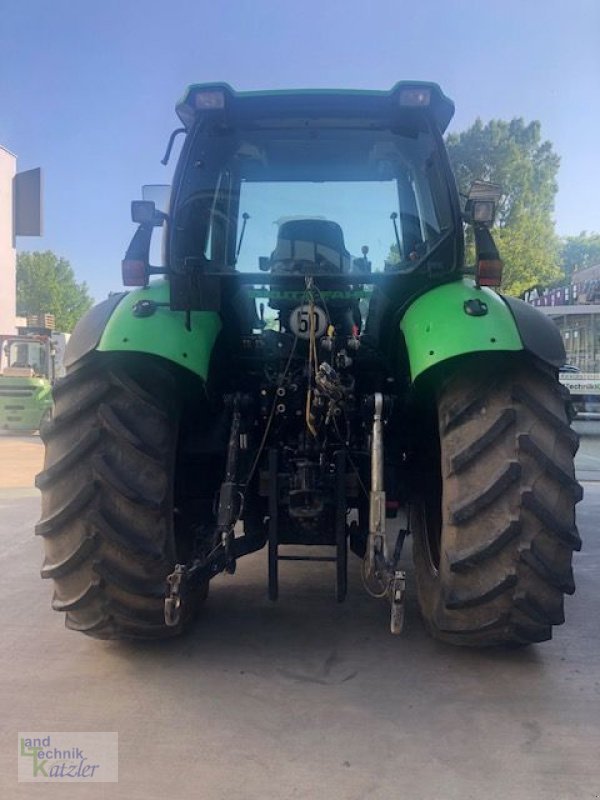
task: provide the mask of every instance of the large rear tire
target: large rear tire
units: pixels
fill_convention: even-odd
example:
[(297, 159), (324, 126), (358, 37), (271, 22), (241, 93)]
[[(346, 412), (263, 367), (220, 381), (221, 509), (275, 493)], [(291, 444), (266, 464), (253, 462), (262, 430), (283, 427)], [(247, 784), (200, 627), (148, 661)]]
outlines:
[(420, 503), (414, 506), (411, 523), (414, 534), (414, 555), (419, 604), (426, 624), (435, 638), (456, 644), (478, 646), (540, 642), (552, 638), (552, 626), (564, 623), (563, 596), (574, 592), (571, 554), (582, 546), (575, 523), (575, 505), (583, 495), (574, 475), (574, 459), (579, 437), (570, 429), (567, 413), (568, 395), (549, 369), (516, 356), (509, 360), (487, 363), (477, 359), (464, 362), (438, 393), (437, 414), (424, 447), (422, 482), (427, 488)]
[(65, 613), (65, 626), (100, 639), (168, 637), (180, 633), (191, 618), (194, 607), (206, 596), (207, 585), (191, 601), (179, 625), (170, 628), (164, 624), (164, 599), (167, 577), (176, 562), (174, 487), (180, 409), (175, 377), (155, 359), (93, 353), (54, 386), (54, 417), (42, 427), (41, 435), (46, 446), (45, 467), (35, 481), (42, 494), (42, 515), (35, 532), (43, 538), (45, 554), (41, 575), (54, 581), (53, 609)]

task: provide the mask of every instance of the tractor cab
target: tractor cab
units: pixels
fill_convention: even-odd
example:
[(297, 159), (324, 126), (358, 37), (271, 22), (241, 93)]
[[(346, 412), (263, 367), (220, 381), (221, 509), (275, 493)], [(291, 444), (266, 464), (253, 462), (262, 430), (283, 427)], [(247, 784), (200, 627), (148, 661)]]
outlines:
[(0, 374), (5, 377), (36, 378), (50, 379), (51, 375), (50, 340), (47, 336), (1, 336), (1, 343), (2, 353), (0, 357)]
[[(458, 277), (463, 266), (463, 224), (456, 188), (441, 135), (452, 117), (454, 105), (435, 84), (399, 83), (390, 91), (341, 92), (337, 91), (237, 92), (224, 84), (192, 85), (177, 108), (186, 136), (175, 175), (167, 213), (157, 212), (151, 202), (135, 202), (133, 213), (140, 226), (123, 263), (124, 285), (145, 285), (152, 274), (168, 275), (172, 310), (216, 310), (227, 317), (227, 299), (240, 287), (249, 288), (259, 317), (262, 302), (270, 328), (277, 316), (285, 328), (284, 314), (269, 315), (269, 309), (282, 310), (301, 298), (308, 277), (322, 293), (317, 305), (325, 314), (325, 305), (344, 306), (364, 330), (372, 297), (378, 328), (382, 313), (382, 297), (410, 296), (424, 287)], [(164, 226), (164, 267), (150, 266), (148, 258), (151, 228)]]

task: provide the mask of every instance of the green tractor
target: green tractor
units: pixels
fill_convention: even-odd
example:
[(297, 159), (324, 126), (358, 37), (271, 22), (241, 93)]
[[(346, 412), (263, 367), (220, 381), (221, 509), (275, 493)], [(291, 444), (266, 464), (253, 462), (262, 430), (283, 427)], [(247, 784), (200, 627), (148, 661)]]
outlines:
[(64, 375), (63, 361), (69, 334), (54, 332), (54, 315), (45, 314), (27, 317), (27, 325), (18, 327), (18, 335), (10, 334), (0, 335), (0, 430), (16, 432), (36, 432), (52, 415), (52, 397), (51, 390), (54, 380)]
[[(390, 91), (311, 91), (235, 92), (226, 84), (192, 85), (176, 108), (182, 124), (171, 136), (164, 163), (178, 134), (185, 136), (167, 205), (161, 210), (149, 199), (132, 203), (132, 218), (138, 225), (122, 265), (124, 285), (134, 287), (97, 305), (78, 324), (67, 347), (67, 374), (54, 387), (55, 412), (42, 434), (46, 447), (45, 467), (36, 480), (42, 494), (42, 515), (36, 529), (46, 545), (42, 576), (54, 580), (53, 608), (66, 614), (66, 627), (103, 639), (165, 637), (182, 632), (206, 599), (210, 580), (219, 573), (233, 574), (241, 556), (267, 548), (269, 598), (278, 599), (280, 560), (331, 560), (338, 602), (346, 596), (348, 548), (359, 558), (366, 590), (389, 603), (391, 631), (402, 630), (407, 580), (400, 561), (405, 539), (412, 537), (418, 601), (426, 627), (437, 640), (471, 646), (527, 644), (551, 639), (552, 627), (564, 621), (563, 598), (574, 591), (571, 554), (581, 546), (574, 509), (582, 495), (572, 464), (579, 440), (570, 427), (569, 396), (557, 378), (566, 357), (557, 327), (531, 306), (497, 292), (503, 266), (490, 233), (499, 194), (496, 187), (478, 181), (461, 205), (442, 137), (455, 108), (436, 84), (400, 82)], [(465, 267), (463, 225), (471, 225), (477, 252), (475, 266)], [(162, 265), (149, 265), (153, 228), (163, 227)]]

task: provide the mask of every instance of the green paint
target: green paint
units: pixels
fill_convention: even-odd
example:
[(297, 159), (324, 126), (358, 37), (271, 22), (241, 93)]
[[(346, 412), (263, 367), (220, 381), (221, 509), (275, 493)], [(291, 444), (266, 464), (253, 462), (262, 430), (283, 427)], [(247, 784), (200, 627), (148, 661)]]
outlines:
[(25, 431), (33, 431), (38, 429), (42, 418), (46, 411), (52, 407), (51, 386), (50, 381), (42, 377), (24, 378), (1, 375), (0, 380), (0, 430)]
[[(433, 289), (420, 297), (411, 305), (399, 325), (405, 337), (409, 358), (412, 381), (432, 366), (459, 355), (477, 352), (518, 351), (523, 350), (523, 345), (511, 312), (500, 296), (490, 289), (477, 289), (472, 279), (464, 279)], [(478, 299), (487, 304), (488, 311), (486, 315), (477, 317), (466, 314), (463, 305), (468, 299)]]
[[(97, 349), (103, 352), (139, 352), (160, 356), (190, 370), (204, 379), (207, 377), (212, 350), (221, 326), (220, 316), (215, 312), (201, 311), (191, 312), (191, 331), (185, 328), (185, 312), (169, 309), (169, 285), (167, 281), (161, 280), (151, 283), (148, 287), (129, 292), (117, 306), (107, 324)], [(153, 315), (148, 317), (137, 317), (133, 315), (132, 306), (141, 299), (168, 304), (158, 307)]]

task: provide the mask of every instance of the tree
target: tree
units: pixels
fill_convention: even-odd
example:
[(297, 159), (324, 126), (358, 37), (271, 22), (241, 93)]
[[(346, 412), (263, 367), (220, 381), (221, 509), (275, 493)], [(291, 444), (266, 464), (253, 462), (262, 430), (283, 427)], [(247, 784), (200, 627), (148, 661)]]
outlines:
[(484, 125), (479, 118), (467, 131), (447, 136), (447, 147), (460, 192), (466, 195), (471, 181), (481, 179), (497, 183), (503, 188), (504, 194), (498, 210), (494, 236), (505, 264), (503, 287), (508, 294), (518, 294), (532, 285), (549, 283), (560, 277), (559, 256), (559, 243), (555, 234), (552, 216), (557, 188), (556, 178), (560, 162), (549, 141), (541, 141), (541, 126), (537, 120), (526, 125), (520, 117), (510, 121), (492, 120)]
[(67, 332), (71, 331), (78, 320), (91, 306), (93, 301), (89, 295), (86, 283), (77, 283), (71, 264), (66, 259), (59, 257), (51, 251), (43, 252), (22, 252), (18, 254), (16, 275), (17, 293), (17, 314), (24, 316), (31, 314), (50, 313), (55, 315), (56, 330)]
[(535, 286), (546, 286), (556, 281), (562, 275), (559, 263), (559, 249), (553, 221), (541, 215), (525, 214), (514, 217), (512, 224), (494, 228), (493, 236), (504, 264), (502, 287), (507, 294), (518, 295)]
[(583, 231), (577, 236), (566, 237), (562, 241), (560, 255), (562, 265), (566, 275), (570, 276), (575, 271), (600, 264), (600, 234)]

